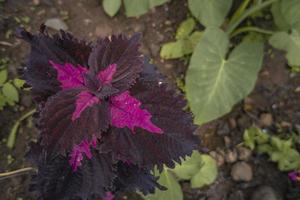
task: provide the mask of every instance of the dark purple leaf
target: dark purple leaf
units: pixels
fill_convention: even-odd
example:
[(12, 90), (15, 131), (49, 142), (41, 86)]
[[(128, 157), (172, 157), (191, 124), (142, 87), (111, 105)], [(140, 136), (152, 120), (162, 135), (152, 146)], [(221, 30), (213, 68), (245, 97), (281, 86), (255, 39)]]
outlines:
[(107, 84), (111, 83), (112, 80), (114, 75), (116, 72), (117, 68), (116, 64), (112, 64), (110, 65), (106, 68), (98, 73), (97, 75), (98, 79), (103, 83), (101, 84)]
[(113, 126), (120, 128), (128, 127), (134, 134), (134, 128), (138, 127), (142, 128), (152, 133), (162, 134), (164, 130), (162, 130), (151, 122), (151, 115), (146, 109), (142, 109), (140, 108), (141, 104), (141, 102), (129, 94), (129, 90), (124, 92), (118, 95), (114, 96), (110, 99), (110, 110), (112, 119), (111, 121)]
[(79, 93), (76, 98), (77, 98), (75, 104), (76, 106), (75, 110), (72, 115), (72, 121), (74, 121), (79, 118), (82, 112), (89, 107), (93, 106), (93, 105), (101, 103), (99, 98), (95, 96), (91, 93), (87, 91), (83, 91)]
[(72, 146), (79, 144), (83, 140), (91, 140), (94, 134), (97, 138), (101, 138), (101, 132), (107, 129), (110, 123), (110, 115), (108, 107), (108, 104), (104, 101), (99, 104), (94, 104), (85, 108), (81, 113), (79, 118), (72, 120), (72, 118), (76, 108), (76, 102), (80, 93), (85, 90), (82, 88), (75, 88), (77, 89), (72, 89), (60, 91), (55, 95), (49, 98), (42, 111), (41, 116), (40, 125), (42, 129), (42, 140), (43, 144), (61, 152), (69, 151), (74, 147)]
[(96, 74), (113, 64), (116, 64), (117, 69), (114, 75), (111, 83), (113, 87), (121, 91), (127, 90), (135, 81), (139, 76), (139, 74), (142, 70), (143, 59), (141, 54), (138, 52), (139, 44), (139, 36), (137, 35), (133, 36), (130, 40), (121, 35), (117, 36), (112, 35), (111, 38), (106, 38), (98, 41), (94, 47), (91, 54), (89, 58), (89, 65), (92, 71)]
[(93, 158), (92, 157), (91, 148), (96, 148), (97, 144), (97, 138), (95, 137), (93, 137), (92, 141), (84, 140), (79, 144), (74, 146), (70, 154), (69, 164), (71, 165), (73, 172), (77, 171), (78, 167), (80, 167), (85, 156), (89, 159)]
[(139, 128), (136, 129), (136, 134), (132, 134), (131, 130), (127, 128), (112, 128), (109, 133), (103, 135), (101, 147), (103, 151), (113, 151), (114, 158), (122, 160), (125, 162), (130, 162), (139, 166), (152, 169), (154, 165), (158, 165), (159, 169), (162, 169), (163, 164), (169, 167), (174, 167), (174, 161), (180, 162), (180, 158), (185, 156), (191, 154), (193, 150), (197, 148), (196, 140), (193, 134), (196, 127), (194, 126), (191, 114), (182, 110), (186, 106), (186, 102), (181, 95), (176, 95), (174, 91), (168, 90), (166, 89), (165, 85), (157, 83), (155, 84), (149, 82), (145, 84), (138, 82), (131, 90), (132, 95), (142, 103), (143, 108), (147, 109), (152, 115), (152, 120), (154, 124), (161, 128), (164, 132), (163, 134), (151, 134), (146, 130)]
[(61, 64), (54, 63), (53, 61), (49, 61), (53, 68), (55, 68), (57, 73), (57, 80), (60, 82), (62, 89), (72, 89), (70, 88), (80, 87), (84, 85), (84, 74), (87, 72), (87, 68), (86, 68), (79, 66), (76, 67), (69, 63)]
[(50, 60), (56, 63), (62, 64), (67, 63), (71, 63), (76, 66), (79, 65), (87, 67), (88, 57), (91, 51), (90, 45), (83, 41), (74, 38), (71, 34), (61, 31), (60, 34), (50, 35), (46, 32), (45, 26), (41, 26), (41, 30), (38, 34), (34, 35), (28, 32), (22, 28), (17, 29), (16, 36), (28, 42), (31, 46), (31, 51), (28, 60), (24, 69), (24, 77), (29, 85), (32, 86), (32, 91), (34, 99), (39, 102), (44, 101), (50, 96), (56, 93), (59, 89), (59, 83), (56, 78), (56, 70), (51, 66), (49, 62)]
[(82, 200), (91, 199), (96, 196), (102, 198), (105, 196), (106, 192), (110, 190), (112, 186), (112, 182), (115, 176), (114, 173), (114, 165), (110, 154), (100, 154), (96, 151), (92, 151), (92, 159), (84, 161), (83, 165), (74, 174), (69, 164), (66, 157), (44, 151), (40, 155), (38, 163), (38, 174), (33, 178), (33, 182), (31, 189), (38, 192), (40, 199), (47, 200), (65, 200), (81, 198)]
[(135, 192), (139, 191), (146, 195), (150, 193), (154, 193), (156, 188), (158, 188), (161, 190), (165, 190), (166, 188), (162, 186), (157, 183), (158, 177), (154, 177), (150, 172), (149, 170), (142, 169), (135, 165), (128, 164), (121, 162), (119, 162), (117, 166), (117, 175), (115, 180), (114, 181), (114, 187), (115, 187), (117, 191), (124, 191)]

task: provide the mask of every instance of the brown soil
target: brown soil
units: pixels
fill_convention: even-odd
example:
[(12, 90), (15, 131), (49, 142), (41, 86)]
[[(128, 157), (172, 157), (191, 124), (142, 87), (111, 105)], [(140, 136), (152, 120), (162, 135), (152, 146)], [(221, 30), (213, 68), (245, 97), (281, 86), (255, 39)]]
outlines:
[[(160, 45), (173, 39), (177, 25), (189, 15), (185, 0), (174, 0), (170, 3), (155, 9), (140, 18), (126, 18), (123, 10), (114, 18), (108, 17), (103, 11), (99, 0), (12, 0), (8, 0), (0, 10), (0, 41), (5, 41), (9, 44), (0, 44), (0, 57), (9, 57), (10, 61), (9, 67), (10, 77), (16, 77), (18, 67), (22, 65), (29, 50), (28, 45), (11, 36), (7, 38), (7, 34), (21, 24), (15, 18), (30, 17), (30, 22), (24, 25), (31, 31), (37, 31), (40, 24), (49, 18), (56, 17), (62, 18), (67, 17), (66, 22), (71, 32), (78, 37), (88, 40), (94, 40), (99, 37), (120, 33), (130, 35), (136, 32), (141, 32), (143, 37), (141, 51), (146, 55), (152, 58), (154, 63), (158, 66), (159, 70), (169, 78), (171, 82), (175, 83), (177, 78), (182, 78), (186, 70), (186, 65), (184, 61), (162, 61), (159, 56)], [(255, 90), (251, 94), (244, 102), (236, 105), (231, 113), (218, 120), (202, 126), (198, 129), (198, 134), (202, 141), (201, 150), (221, 150), (226, 152), (242, 142), (242, 135), (245, 129), (254, 124), (264, 128), (275, 134), (281, 129), (288, 133), (300, 124), (300, 109), (299, 105), (300, 93), (294, 91), (300, 84), (300, 75), (291, 77), (282, 52), (272, 50), (272, 56), (269, 52), (271, 48), (267, 46), (266, 49), (264, 66), (259, 76)], [(264, 185), (272, 186), (283, 197), (287, 190), (287, 176), (277, 170), (275, 164), (267, 162), (267, 158), (254, 154), (249, 161), (254, 171), (254, 179), (247, 183), (235, 183), (230, 176), (231, 164), (225, 164), (221, 167), (218, 181), (213, 185), (207, 188), (199, 190), (191, 189), (188, 183), (182, 183), (185, 199), (196, 200), (230, 200), (230, 196), (238, 191), (242, 191), (245, 199), (250, 199), (251, 194), (257, 186)], [(4, 143), (15, 120), (27, 111), (34, 107), (31, 101), (29, 92), (22, 92), (20, 104), (13, 108), (8, 108), (0, 112), (0, 139), (2, 140), (0, 148), (1, 155), (0, 160), (0, 172), (9, 171), (31, 165), (25, 161), (24, 157), (28, 147), (28, 143), (36, 138), (37, 132), (30, 118), (24, 122), (19, 130), (15, 146), (13, 150), (8, 149)], [(32, 199), (32, 195), (28, 190), (30, 179), (30, 172), (23, 175), (3, 180), (0, 179), (1, 186), (0, 191), (2, 200)], [(272, 124), (267, 127), (262, 127), (259, 119), (262, 113), (270, 113), (273, 117)], [(14, 160), (9, 164), (7, 155), (12, 155)], [(230, 143), (224, 143), (224, 136), (229, 137)], [(138, 197), (127, 196), (127, 199), (138, 199)], [(125, 199), (125, 195), (121, 195), (120, 199)], [(287, 122), (284, 127), (282, 126), (283, 122)]]

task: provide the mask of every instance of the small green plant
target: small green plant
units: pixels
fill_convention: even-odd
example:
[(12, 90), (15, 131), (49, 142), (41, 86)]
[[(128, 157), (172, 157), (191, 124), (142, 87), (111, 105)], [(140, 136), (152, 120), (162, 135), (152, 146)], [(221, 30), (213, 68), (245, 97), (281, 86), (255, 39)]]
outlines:
[[(171, 0), (123, 0), (125, 11), (127, 17), (136, 17), (142, 15), (146, 13), (153, 8), (157, 6), (159, 6)], [(122, 0), (103, 0), (102, 3), (104, 10), (108, 15), (112, 17), (116, 15), (120, 8), (121, 8)]]
[(280, 31), (276, 32), (269, 40), (270, 44), (276, 48), (286, 51), (286, 57), (290, 66), (300, 66), (300, 59), (299, 55), (300, 47), (300, 15), (299, 11), (300, 7), (300, 1), (296, 0), (279, 0), (272, 5), (272, 12), (274, 19), (275, 23)]
[(202, 156), (198, 151), (194, 151), (191, 157), (187, 157), (186, 160), (182, 160), (182, 164), (177, 164), (175, 168), (172, 169), (165, 167), (161, 174), (158, 170), (154, 170), (154, 176), (160, 176), (159, 183), (169, 189), (165, 191), (158, 190), (153, 194), (142, 197), (147, 200), (163, 200), (167, 199), (178, 200), (183, 200), (183, 193), (179, 184), (178, 181), (185, 180), (190, 181), (192, 188), (200, 188), (204, 186), (212, 184), (216, 180), (218, 173), (217, 165), (215, 160), (208, 155), (203, 154)]
[(2, 58), (0, 61), (0, 110), (1, 110), (7, 105), (13, 106), (19, 101), (19, 97), (18, 88), (22, 87), (22, 86), (24, 83), (24, 81), (20, 79), (15, 78), (17, 79), (10, 80), (8, 79), (8, 75), (7, 66), (9, 62), (9, 59), (5, 58)]
[[(283, 171), (300, 170), (300, 155), (295, 147), (295, 143), (299, 142), (299, 134), (292, 137), (285, 139), (283, 139), (277, 136), (271, 136), (262, 130), (256, 127), (251, 127), (245, 131), (244, 136), (244, 144), (251, 149), (255, 150), (259, 153), (266, 154), (269, 156), (270, 160), (277, 163), (279, 170)], [(294, 139), (298, 138), (297, 140)]]
[(198, 31), (194, 31), (196, 24), (195, 20), (192, 18), (188, 18), (180, 24), (179, 28), (177, 29), (176, 36), (176, 41), (167, 43), (163, 45), (161, 50), (160, 52), (160, 56), (165, 59), (171, 59), (180, 58), (186, 55), (188, 55), (192, 53), (195, 47), (200, 40), (201, 36), (202, 36), (202, 32)]

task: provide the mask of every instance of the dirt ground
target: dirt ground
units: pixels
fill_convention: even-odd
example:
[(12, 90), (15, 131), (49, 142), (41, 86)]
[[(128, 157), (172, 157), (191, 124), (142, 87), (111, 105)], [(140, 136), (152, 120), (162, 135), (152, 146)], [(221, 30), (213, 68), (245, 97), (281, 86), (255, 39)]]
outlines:
[[(237, 151), (239, 145), (242, 141), (242, 137), (244, 130), (254, 124), (274, 134), (284, 131), (288, 133), (300, 127), (300, 108), (299, 104), (300, 96), (299, 88), (300, 84), (300, 75), (291, 75), (287, 67), (283, 52), (273, 50), (266, 44), (264, 64), (259, 76), (255, 89), (244, 101), (235, 106), (231, 113), (218, 120), (199, 127), (197, 134), (202, 140), (201, 150), (222, 155), (224, 162), (220, 161), (220, 171), (218, 179), (212, 186), (201, 189), (191, 189), (186, 181), (182, 183), (185, 199), (194, 200), (256, 200), (253, 194), (262, 187), (271, 187), (279, 200), (284, 200), (290, 191), (287, 175), (278, 171), (275, 164), (268, 162), (266, 157), (253, 153), (246, 161), (253, 171), (254, 177), (247, 182), (237, 182), (232, 179), (231, 174), (232, 166), (237, 162), (239, 158), (230, 159), (230, 155)], [(189, 15), (185, 0), (175, 0), (154, 10), (139, 18), (126, 18), (123, 8), (116, 17), (111, 18), (106, 15), (100, 5), (101, 0), (7, 0), (0, 8), (0, 43), (0, 56), (10, 58), (9, 77), (18, 77), (18, 69), (25, 61), (25, 57), (29, 50), (29, 46), (15, 38), (12, 33), (21, 23), (33, 32), (38, 30), (40, 24), (52, 17), (64, 19), (70, 32), (76, 36), (88, 40), (93, 40), (97, 38), (119, 33), (130, 35), (136, 32), (141, 32), (143, 37), (141, 51), (152, 59), (162, 73), (168, 76), (170, 82), (174, 84), (178, 78), (183, 78), (187, 66), (185, 60), (166, 61), (160, 60), (159, 53), (161, 44), (172, 40), (178, 24)], [(22, 91), (20, 105), (8, 108), (0, 112), (0, 133), (1, 145), (0, 168), (1, 172), (22, 168), (30, 165), (24, 158), (29, 142), (35, 140), (37, 133), (31, 118), (22, 123), (13, 151), (7, 148), (5, 142), (12, 125), (17, 118), (34, 107), (29, 91)], [(33, 199), (32, 195), (28, 190), (30, 179), (30, 172), (23, 175), (3, 180), (0, 179), (0, 199), (7, 200), (22, 200)], [(121, 194), (119, 199), (140, 199), (134, 195)], [(272, 116), (269, 124), (264, 123), (262, 116)]]

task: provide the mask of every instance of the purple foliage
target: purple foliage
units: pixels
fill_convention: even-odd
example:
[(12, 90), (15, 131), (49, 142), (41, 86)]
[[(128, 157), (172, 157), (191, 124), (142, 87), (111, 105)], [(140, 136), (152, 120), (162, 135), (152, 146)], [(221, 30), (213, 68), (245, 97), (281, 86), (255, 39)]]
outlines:
[(78, 40), (68, 33), (62, 31), (58, 34), (52, 35), (48, 34), (45, 26), (42, 26), (39, 33), (34, 35), (21, 28), (17, 32), (18, 37), (28, 42), (31, 46), (31, 52), (23, 72), (28, 85), (32, 87), (33, 97), (40, 108), (39, 121), (39, 127), (41, 131), (39, 142), (31, 148), (31, 152), (38, 167), (39, 171), (33, 182), (33, 189), (38, 191), (41, 199), (70, 199), (77, 197), (84, 199), (97, 198), (112, 198), (114, 193), (120, 191), (140, 191), (145, 194), (154, 193), (155, 189), (167, 189), (157, 183), (157, 179), (150, 172), (156, 165), (160, 171), (164, 165), (172, 167), (183, 158), (197, 148), (197, 143), (193, 135), (195, 129), (191, 114), (183, 110), (186, 105), (184, 98), (174, 90), (168, 87), (164, 78), (139, 52), (139, 34), (128, 39), (122, 35), (101, 39), (93, 44)]

